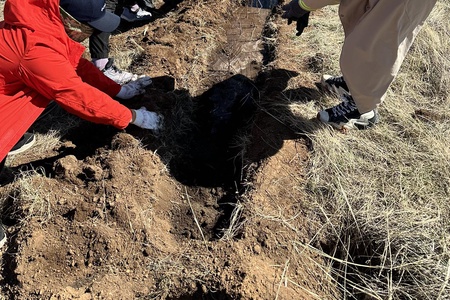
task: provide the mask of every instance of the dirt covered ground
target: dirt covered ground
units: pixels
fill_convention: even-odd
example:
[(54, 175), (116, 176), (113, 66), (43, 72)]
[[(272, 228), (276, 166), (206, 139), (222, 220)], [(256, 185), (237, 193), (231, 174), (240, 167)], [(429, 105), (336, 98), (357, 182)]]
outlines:
[[(277, 10), (249, 8), (236, 1), (228, 0), (200, 1), (187, 0), (172, 2), (158, 2), (154, 21), (132, 27), (123, 23), (120, 32), (111, 38), (112, 50), (115, 54), (128, 53), (132, 60), (128, 68), (134, 72), (153, 76), (154, 82), (145, 95), (124, 103), (132, 108), (145, 106), (164, 114), (165, 128), (158, 136), (133, 126), (123, 131), (82, 121), (62, 134), (57, 144), (46, 151), (29, 151), (8, 161), (1, 189), (9, 195), (3, 201), (2, 218), (8, 233), (8, 242), (1, 256), (1, 293), (5, 299), (319, 299), (339, 299), (336, 287), (329, 284), (322, 260), (294, 241), (310, 241), (321, 223), (305, 205), (304, 177), (307, 172), (311, 143), (304, 136), (279, 121), (278, 115), (289, 112), (277, 110), (277, 102), (285, 98), (288, 83), (300, 86), (307, 92), (315, 91), (315, 82), (301, 72), (305, 67), (291, 59), (298, 50), (290, 45), (295, 28), (286, 26)], [(26, 179), (18, 187), (16, 175), (34, 168), (41, 175)], [(44, 120), (36, 123), (32, 129), (38, 133), (54, 128)], [(35, 196), (31, 202), (28, 189)]]

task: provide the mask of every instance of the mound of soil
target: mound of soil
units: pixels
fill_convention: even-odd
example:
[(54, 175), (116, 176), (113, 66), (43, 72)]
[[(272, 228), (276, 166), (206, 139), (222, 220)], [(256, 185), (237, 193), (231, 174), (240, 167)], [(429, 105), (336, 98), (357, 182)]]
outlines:
[[(322, 260), (296, 241), (309, 242), (320, 223), (305, 207), (304, 177), (307, 169), (310, 141), (278, 120), (274, 104), (284, 98), (282, 94), (291, 78), (304, 81), (302, 85), (314, 89), (314, 83), (298, 74), (289, 59), (277, 57), (279, 48), (290, 49), (288, 34), (280, 31), (279, 13), (274, 9), (251, 8), (232, 0), (210, 1), (185, 0), (158, 3), (153, 22), (132, 27), (127, 23), (110, 40), (119, 52), (140, 48), (130, 67), (136, 73), (148, 74), (154, 78), (154, 83), (144, 96), (125, 103), (132, 108), (145, 106), (165, 115), (165, 129), (157, 136), (133, 126), (122, 131), (84, 121), (62, 135), (59, 144), (43, 154), (25, 153), (9, 163), (7, 181), (0, 189), (9, 192), (1, 215), (8, 230), (8, 245), (2, 254), (1, 286), (4, 297), (10, 299), (338, 299), (335, 286), (330, 285)], [(37, 170), (41, 175), (32, 177), (27, 184), (35, 191), (33, 199), (25, 199), (26, 189), (11, 178), (28, 168)], [(278, 44), (267, 43), (267, 37), (278, 39)], [(46, 127), (44, 121), (34, 126)]]

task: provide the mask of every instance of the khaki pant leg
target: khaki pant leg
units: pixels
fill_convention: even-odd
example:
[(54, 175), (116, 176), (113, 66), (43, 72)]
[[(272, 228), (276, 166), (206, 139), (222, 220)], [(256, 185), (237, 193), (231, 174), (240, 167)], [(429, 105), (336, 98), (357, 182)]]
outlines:
[(340, 64), (343, 75), (360, 113), (364, 113), (374, 109), (383, 101), (387, 90), (397, 74), (404, 59), (409, 49), (421, 27), (433, 8), (437, 0), (342, 0), (339, 9), (340, 16), (346, 35), (340, 59)]

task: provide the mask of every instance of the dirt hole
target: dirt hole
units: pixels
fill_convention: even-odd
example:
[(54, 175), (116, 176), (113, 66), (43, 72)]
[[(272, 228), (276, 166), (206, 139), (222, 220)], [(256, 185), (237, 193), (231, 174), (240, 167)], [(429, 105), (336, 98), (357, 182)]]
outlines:
[[(270, 21), (270, 11), (243, 7), (238, 14), (235, 23), (230, 28), (240, 27), (240, 33), (228, 32), (228, 43), (221, 48), (228, 50), (212, 64), (212, 71), (205, 77), (216, 78), (226, 78), (216, 82), (209, 90), (194, 99), (193, 117), (191, 129), (186, 138), (177, 140), (182, 144), (182, 152), (174, 156), (169, 165), (173, 176), (180, 182), (191, 187), (197, 186), (221, 189), (225, 192), (218, 197), (218, 215), (216, 223), (212, 228), (212, 239), (221, 238), (230, 225), (231, 220), (241, 197), (245, 192), (245, 186), (244, 182), (248, 176), (244, 168), (246, 148), (251, 137), (251, 128), (254, 122), (261, 91), (258, 82), (264, 82), (267, 75), (263, 68), (275, 58), (275, 46), (269, 42), (277, 33)], [(263, 41), (259, 50), (242, 56), (242, 36), (246, 36), (245, 41)], [(239, 60), (239, 66), (234, 66), (234, 70), (241, 68), (242, 72), (234, 75), (223, 75), (228, 70), (225, 62), (228, 58), (228, 63), (232, 60)], [(278, 1), (250, 1), (248, 7), (267, 8), (273, 8)], [(258, 21), (259, 35), (255, 36), (255, 24), (247, 24), (249, 16)], [(232, 53), (238, 53), (238, 59)], [(240, 238), (237, 232), (234, 238)]]
[(245, 145), (236, 140), (236, 136), (245, 134), (245, 128), (251, 121), (255, 111), (255, 89), (253, 83), (243, 75), (237, 75), (217, 84), (194, 101), (197, 106), (190, 135), (190, 139), (185, 141), (182, 154), (171, 161), (170, 167), (178, 181), (190, 186), (194, 185), (207, 187), (226, 186), (233, 186), (240, 181), (240, 171), (242, 167), (242, 159), (239, 155)]

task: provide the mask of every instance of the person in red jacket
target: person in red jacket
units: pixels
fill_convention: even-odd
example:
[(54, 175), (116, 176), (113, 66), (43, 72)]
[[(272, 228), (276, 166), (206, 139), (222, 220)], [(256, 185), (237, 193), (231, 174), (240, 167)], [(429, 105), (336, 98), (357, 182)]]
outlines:
[(109, 79), (89, 61), (81, 57), (85, 49), (79, 42), (82, 37), (87, 38), (95, 29), (106, 32), (112, 32), (119, 25), (120, 17), (105, 10), (105, 0), (80, 0), (76, 2), (82, 20), (78, 21), (59, 8), (59, 0), (30, 1), (26, 0), (7, 0), (4, 7), (4, 21), (0, 22), (0, 166), (4, 164), (5, 157), (52, 100), (68, 112), (86, 120), (100, 124), (111, 125), (122, 130), (131, 123), (145, 129), (158, 130), (161, 125), (162, 117), (157, 113), (148, 111), (144, 108), (132, 110), (112, 98), (129, 99), (144, 92), (146, 87), (151, 83), (150, 77), (145, 76), (122, 86)]

